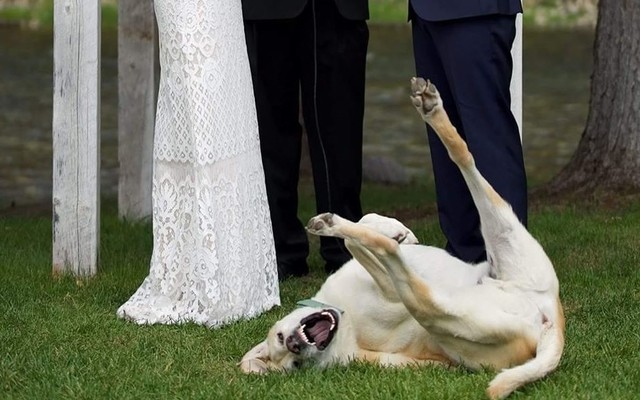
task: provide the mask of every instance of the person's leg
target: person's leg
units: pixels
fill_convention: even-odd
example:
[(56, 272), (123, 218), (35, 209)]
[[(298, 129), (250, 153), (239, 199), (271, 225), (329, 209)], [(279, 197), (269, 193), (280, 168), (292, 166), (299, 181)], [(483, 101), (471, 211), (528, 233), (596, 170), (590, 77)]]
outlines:
[(511, 109), (510, 85), (513, 66), (511, 56), (511, 49), (515, 35), (515, 16), (496, 15), (431, 25), (431, 31), (442, 58), (451, 86), (451, 90), (466, 138), (479, 170), (501, 195), (507, 200), (522, 223), (527, 226), (527, 183), (524, 165), (521, 140), (517, 123)]
[(305, 230), (297, 216), (298, 206), (298, 186), (301, 143), (301, 127), (298, 121), (299, 113), (299, 74), (296, 62), (295, 20), (270, 20), (268, 21), (245, 21), (245, 30), (255, 93), (264, 171), (277, 257), (279, 277), (283, 279), (289, 276), (300, 276), (309, 273), (306, 259), (308, 255), (308, 243)]
[[(429, 146), (435, 183), (440, 226), (447, 240), (446, 249), (450, 254), (469, 262), (476, 262), (485, 258), (484, 244), (479, 228), (479, 217), (471, 196), (459, 170), (450, 159), (446, 149), (431, 128), (427, 126)], [(413, 45), (417, 76), (431, 80), (437, 87), (453, 125), (457, 127), (461, 126), (460, 118), (449, 85), (448, 79), (443, 66), (436, 46), (425, 22), (421, 20), (414, 14), (412, 20)], [(460, 128), (459, 133), (464, 139), (464, 133)]]
[[(315, 186), (317, 213), (333, 212), (354, 222), (362, 217), (360, 198), (362, 174), (362, 148), (366, 55), (369, 35), (366, 21), (351, 21), (341, 16), (333, 2), (311, 0), (300, 21), (300, 46), (302, 77), (301, 83), (304, 121), (308, 137)], [(351, 258), (341, 239), (321, 237), (321, 254), (326, 262), (326, 272), (333, 272)]]
[[(527, 208), (526, 177), (518, 128), (510, 109), (510, 98), (509, 87), (512, 68), (510, 50), (515, 32), (514, 17), (504, 16), (485, 17), (443, 22), (426, 22), (414, 17), (414, 48), (418, 73), (430, 78), (429, 73), (434, 74), (433, 81), (443, 95), (444, 105), (475, 158), (478, 168), (499, 193), (511, 204), (517, 215), (526, 226)], [(453, 254), (467, 261), (480, 261), (485, 258), (484, 247), (479, 231), (479, 219), (471, 198), (459, 174), (453, 174), (454, 165), (446, 159), (446, 153), (436, 137), (430, 134), (430, 141), (436, 181), (441, 226), (448, 240), (447, 249)]]

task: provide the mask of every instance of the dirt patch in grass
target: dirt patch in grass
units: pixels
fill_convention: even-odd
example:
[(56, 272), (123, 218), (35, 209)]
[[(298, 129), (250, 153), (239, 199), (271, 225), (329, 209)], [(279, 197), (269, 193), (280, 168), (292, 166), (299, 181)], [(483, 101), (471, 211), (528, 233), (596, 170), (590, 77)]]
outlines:
[(44, 216), (51, 215), (52, 211), (51, 204), (47, 203), (38, 203), (40, 204), (20, 205), (12, 204), (11, 206), (4, 209), (0, 209), (0, 218), (5, 217), (40, 217)]

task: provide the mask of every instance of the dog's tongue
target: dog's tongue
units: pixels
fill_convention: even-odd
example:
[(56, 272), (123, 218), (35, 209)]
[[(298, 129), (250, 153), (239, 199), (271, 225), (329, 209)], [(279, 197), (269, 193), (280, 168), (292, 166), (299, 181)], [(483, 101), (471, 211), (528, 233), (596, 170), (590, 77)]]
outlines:
[(306, 332), (309, 337), (317, 344), (320, 344), (325, 341), (328, 337), (330, 332), (331, 322), (323, 320), (320, 320), (311, 327), (307, 327)]

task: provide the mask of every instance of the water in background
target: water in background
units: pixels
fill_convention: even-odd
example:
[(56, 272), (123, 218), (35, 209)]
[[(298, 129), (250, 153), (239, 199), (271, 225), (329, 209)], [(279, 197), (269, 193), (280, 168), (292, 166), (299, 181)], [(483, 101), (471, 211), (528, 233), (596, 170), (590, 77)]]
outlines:
[[(0, 210), (8, 207), (51, 202), (52, 140), (51, 136), (52, 104), (53, 39), (50, 32), (32, 32), (9, 27), (0, 27)], [(531, 184), (538, 184), (547, 181), (566, 163), (575, 149), (585, 124), (588, 107), (589, 79), (591, 71), (593, 34), (591, 30), (536, 31), (524, 33), (524, 140), (525, 160)], [(399, 163), (413, 179), (426, 179), (430, 174), (430, 161), (424, 126), (408, 101), (409, 78), (414, 74), (409, 25), (372, 25), (368, 60), (364, 155), (371, 157), (381, 156)], [(117, 189), (117, 47), (115, 31), (103, 34), (102, 87), (101, 187), (103, 195), (114, 197)]]
[[(526, 165), (530, 183), (535, 185), (546, 182), (568, 161), (576, 147), (585, 125), (588, 108), (590, 77), (592, 66), (592, 47), (594, 35), (592, 30), (527, 30), (524, 34), (524, 56), (523, 142)], [(408, 102), (408, 82), (414, 71), (409, 28), (405, 26), (373, 27), (370, 44), (367, 92), (365, 152), (371, 154), (385, 154), (403, 164), (412, 175), (419, 178), (430, 173), (430, 161), (424, 125)]]

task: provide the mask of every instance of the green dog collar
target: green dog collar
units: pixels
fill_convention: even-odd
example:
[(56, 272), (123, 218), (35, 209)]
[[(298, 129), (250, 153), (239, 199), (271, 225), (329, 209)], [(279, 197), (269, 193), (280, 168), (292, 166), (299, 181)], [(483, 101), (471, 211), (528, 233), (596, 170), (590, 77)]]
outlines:
[(313, 299), (306, 299), (296, 302), (297, 306), (302, 307), (323, 308), (330, 308), (334, 309), (338, 311), (343, 315), (344, 311), (334, 306), (323, 303)]

